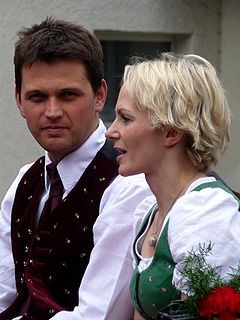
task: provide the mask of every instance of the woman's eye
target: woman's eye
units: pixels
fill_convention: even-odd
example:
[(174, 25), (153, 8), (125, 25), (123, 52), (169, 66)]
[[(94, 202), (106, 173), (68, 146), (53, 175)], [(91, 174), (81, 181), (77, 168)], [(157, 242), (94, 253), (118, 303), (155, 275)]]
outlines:
[(123, 115), (121, 116), (122, 118), (122, 122), (125, 123), (129, 123), (127, 122), (131, 121), (131, 119)]

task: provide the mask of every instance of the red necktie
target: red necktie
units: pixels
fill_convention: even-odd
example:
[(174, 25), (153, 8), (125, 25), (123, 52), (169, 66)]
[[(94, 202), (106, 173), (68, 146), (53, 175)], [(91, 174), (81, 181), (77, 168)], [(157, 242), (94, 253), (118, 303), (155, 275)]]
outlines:
[(57, 163), (51, 162), (46, 168), (47, 172), (50, 182), (50, 187), (49, 196), (46, 202), (45, 203), (42, 213), (42, 217), (46, 216), (52, 212), (62, 201), (63, 189), (63, 185), (57, 169)]

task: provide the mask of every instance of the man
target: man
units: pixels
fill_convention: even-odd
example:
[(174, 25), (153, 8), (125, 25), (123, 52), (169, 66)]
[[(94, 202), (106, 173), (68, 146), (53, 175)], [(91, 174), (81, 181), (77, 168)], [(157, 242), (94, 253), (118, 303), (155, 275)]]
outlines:
[(48, 18), (41, 23), (21, 31), (15, 49), (14, 61), (15, 67), (16, 101), (21, 114), (26, 120), (30, 132), (45, 151), (45, 155), (32, 164), (23, 167), (5, 196), (1, 207), (0, 222), (0, 320), (11, 319), (46, 319), (125, 320), (132, 319), (132, 308), (129, 301), (128, 288), (131, 271), (131, 257), (129, 249), (132, 235), (132, 224), (134, 211), (139, 202), (151, 194), (145, 183), (143, 175), (124, 178), (118, 175), (118, 167), (115, 160), (116, 156), (112, 147), (105, 139), (105, 127), (99, 117), (105, 102), (108, 87), (103, 79), (102, 50), (98, 40), (87, 30), (77, 25), (64, 21)]

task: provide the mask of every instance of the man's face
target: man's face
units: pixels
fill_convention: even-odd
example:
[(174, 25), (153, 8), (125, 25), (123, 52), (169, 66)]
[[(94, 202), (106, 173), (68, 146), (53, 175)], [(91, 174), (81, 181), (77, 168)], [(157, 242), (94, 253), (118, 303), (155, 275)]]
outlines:
[(99, 112), (101, 112), (105, 103), (107, 88), (104, 79), (101, 86), (95, 94), (87, 77), (85, 66), (79, 61), (72, 60), (68, 61), (63, 60), (54, 62), (50, 64), (43, 62), (34, 62), (31, 66), (24, 65), (22, 71), (22, 85), (21, 92), (16, 92), (16, 101), (22, 115), (26, 120), (30, 131), (35, 139), (44, 149), (48, 151), (52, 160), (59, 161), (66, 155), (76, 149), (83, 144), (97, 127), (99, 120)]

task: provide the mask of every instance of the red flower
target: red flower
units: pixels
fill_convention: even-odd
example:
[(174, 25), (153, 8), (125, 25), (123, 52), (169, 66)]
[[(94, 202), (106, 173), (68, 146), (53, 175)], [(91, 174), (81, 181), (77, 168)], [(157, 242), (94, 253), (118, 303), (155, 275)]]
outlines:
[(201, 317), (211, 320), (213, 316), (218, 316), (222, 320), (236, 320), (237, 316), (240, 312), (240, 292), (235, 291), (231, 286), (227, 286), (216, 288), (211, 290), (207, 296), (200, 301), (199, 308), (198, 312)]

